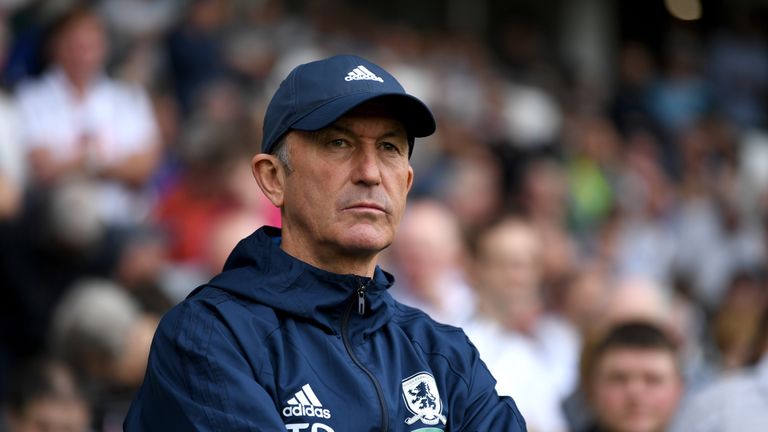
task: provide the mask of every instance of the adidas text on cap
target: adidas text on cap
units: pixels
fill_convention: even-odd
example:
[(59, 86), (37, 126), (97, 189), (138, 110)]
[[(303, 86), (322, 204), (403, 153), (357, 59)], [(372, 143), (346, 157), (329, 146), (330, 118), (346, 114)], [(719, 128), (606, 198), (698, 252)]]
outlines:
[(412, 138), (423, 137), (433, 134), (436, 127), (432, 114), (425, 104), (414, 96), (408, 94), (394, 77), (382, 68), (360, 57), (351, 55), (338, 55), (329, 58), (300, 65), (293, 69), (279, 87), (268, 106), (264, 119), (262, 149), (262, 153), (270, 153), (278, 140), (290, 130), (314, 131), (327, 127), (350, 110), (365, 102), (378, 98), (387, 97), (395, 107), (398, 117), (405, 127), (411, 141), (409, 155), (413, 145)]

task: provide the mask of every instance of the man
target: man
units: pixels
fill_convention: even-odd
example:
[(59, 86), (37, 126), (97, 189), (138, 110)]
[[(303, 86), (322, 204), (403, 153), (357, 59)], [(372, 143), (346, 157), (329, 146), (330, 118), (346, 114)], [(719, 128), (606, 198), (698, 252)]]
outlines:
[(89, 391), (92, 398), (94, 424), (99, 424), (102, 431), (119, 430), (135, 393), (142, 382), (152, 337), (159, 322), (155, 314), (145, 311), (125, 287), (116, 284), (107, 279), (84, 278), (73, 284), (60, 300), (54, 312), (48, 336), (52, 355), (70, 365)]
[[(90, 430), (91, 408), (73, 372), (66, 365), (50, 359), (37, 359), (26, 364), (14, 373), (3, 411), (4, 416), (0, 416), (0, 429), (9, 432), (86, 432)], [(5, 418), (6, 427), (2, 426)]]
[(749, 365), (722, 375), (699, 390), (694, 392), (685, 400), (669, 431), (676, 432), (684, 432), (692, 430), (699, 432), (754, 432), (765, 431), (768, 424), (768, 365), (768, 313), (764, 311), (759, 323), (759, 327), (753, 341), (753, 358)]
[(463, 327), (474, 343), (491, 371), (498, 380), (499, 393), (512, 396), (526, 415), (526, 420), (532, 430), (559, 432), (567, 429), (560, 402), (574, 385), (578, 360), (579, 340), (574, 331), (567, 326), (564, 319), (545, 310), (542, 279), (542, 243), (538, 232), (528, 218), (516, 215), (504, 215), (480, 228), (469, 239), (470, 262), (469, 267), (469, 279), (477, 297), (477, 308), (470, 320)]
[[(18, 124), (17, 109), (16, 105), (4, 90), (0, 89), (0, 225), (14, 218), (20, 210), (25, 180), (25, 166)], [(6, 23), (0, 21), (0, 67), (4, 67), (7, 53), (7, 45), (9, 34)]]
[(29, 162), (31, 183), (44, 189), (67, 181), (73, 177), (84, 177), (93, 182), (96, 188), (94, 196), (102, 221), (108, 225), (133, 226), (145, 216), (150, 198), (142, 191), (156, 167), (159, 155), (159, 134), (150, 101), (143, 89), (106, 76), (104, 69), (109, 50), (106, 30), (100, 16), (93, 10), (83, 6), (77, 6), (56, 19), (49, 31), (50, 68), (41, 77), (24, 82), (17, 91), (22, 139), (26, 148)]
[(356, 56), (337, 56), (295, 67), (276, 92), (265, 114), (262, 152), (253, 158), (253, 173), (262, 191), (281, 211), (283, 231), (266, 226), (238, 244), (220, 274), (163, 317), (153, 342), (145, 381), (125, 421), (126, 431), (206, 430), (327, 431), (523, 431), (526, 426), (513, 401), (494, 392), (495, 381), (464, 334), (457, 328), (436, 324), (422, 312), (395, 302), (386, 290), (395, 280), (376, 265), (378, 254), (392, 242), (414, 176), (409, 160), (415, 138), (435, 132), (434, 118), (423, 103), (406, 93), (394, 77), (376, 65)]
[(592, 430), (604, 432), (664, 432), (674, 416), (683, 391), (683, 383), (674, 342), (657, 326), (640, 321), (617, 324), (598, 344), (587, 358), (585, 388), (596, 417), (596, 424)]
[(411, 200), (398, 230), (398, 236), (391, 249), (391, 262), (397, 270), (399, 284), (389, 291), (399, 302), (419, 308), (436, 321), (456, 326), (462, 326), (474, 309), (474, 298), (465, 276), (463, 260), (464, 256), (461, 229), (457, 218), (449, 209), (439, 202), (430, 198), (423, 198), (416, 201)]

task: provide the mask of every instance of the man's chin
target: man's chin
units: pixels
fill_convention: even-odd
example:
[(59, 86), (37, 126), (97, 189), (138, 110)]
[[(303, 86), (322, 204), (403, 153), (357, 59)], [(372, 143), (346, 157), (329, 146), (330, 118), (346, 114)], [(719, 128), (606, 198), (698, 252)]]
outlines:
[(342, 243), (343, 247), (353, 253), (366, 254), (366, 253), (377, 254), (392, 243), (393, 235), (375, 227), (357, 225), (343, 234)]
[(651, 432), (661, 430), (655, 427), (657, 423), (651, 419), (643, 417), (644, 418), (634, 418), (624, 422), (623, 430), (630, 432)]

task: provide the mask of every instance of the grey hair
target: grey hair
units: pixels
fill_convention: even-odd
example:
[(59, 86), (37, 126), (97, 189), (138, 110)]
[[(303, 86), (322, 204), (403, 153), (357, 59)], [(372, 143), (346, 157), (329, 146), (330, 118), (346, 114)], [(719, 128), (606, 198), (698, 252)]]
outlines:
[(275, 143), (270, 154), (274, 156), (281, 162), (285, 169), (287, 174), (291, 174), (293, 171), (291, 164), (289, 152), (286, 138), (283, 136)]
[(94, 356), (102, 361), (112, 361), (119, 358), (124, 352), (129, 334), (141, 315), (140, 306), (124, 289), (109, 280), (99, 279), (86, 279), (78, 281), (66, 292), (54, 313), (52, 321), (51, 340), (54, 352), (72, 364), (82, 364), (85, 358)]

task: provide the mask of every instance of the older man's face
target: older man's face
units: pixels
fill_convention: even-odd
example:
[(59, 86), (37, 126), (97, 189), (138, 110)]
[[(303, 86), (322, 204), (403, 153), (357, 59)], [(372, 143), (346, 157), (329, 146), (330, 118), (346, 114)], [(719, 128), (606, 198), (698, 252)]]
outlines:
[(364, 106), (349, 113), (325, 129), (315, 132), (292, 131), (287, 137), (292, 171), (285, 179), (283, 211), (284, 236), (290, 236), (290, 242), (301, 244), (308, 256), (301, 257), (317, 265), (338, 258), (360, 256), (372, 257), (391, 244), (406, 203), (406, 196), (412, 184), (413, 172), (408, 160), (408, 142), (405, 129), (400, 122), (376, 109)]

